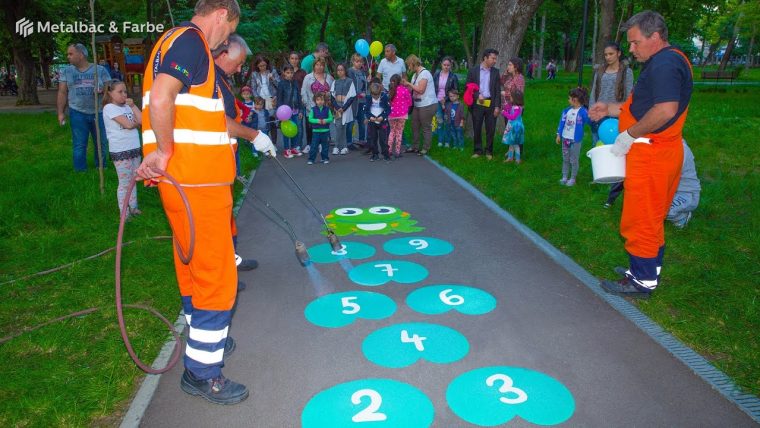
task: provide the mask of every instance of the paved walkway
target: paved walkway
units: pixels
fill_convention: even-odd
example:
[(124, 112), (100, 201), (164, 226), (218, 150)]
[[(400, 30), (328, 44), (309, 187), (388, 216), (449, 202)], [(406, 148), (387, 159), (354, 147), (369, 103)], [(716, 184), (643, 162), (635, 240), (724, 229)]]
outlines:
[[(616, 426), (753, 427), (749, 417), (537, 247), (501, 217), (425, 159), (407, 156), (392, 164), (372, 163), (356, 152), (346, 156), (334, 156), (330, 165), (305, 166), (305, 159), (281, 160), (326, 215), (336, 208), (346, 208), (327, 217), (339, 233), (351, 259), (337, 261), (324, 247), (319, 224), (273, 160), (263, 162), (249, 191), (267, 200), (294, 226), (296, 235), (309, 246), (316, 263), (306, 270), (297, 263), (289, 236), (271, 213), (249, 194), (239, 213), (239, 253), (259, 259), (260, 268), (240, 276), (249, 286), (240, 294), (231, 332), (238, 343), (223, 372), (251, 389), (250, 399), (233, 407), (217, 406), (183, 393), (179, 388), (180, 366), (164, 376), (142, 421), (144, 427), (197, 426), (284, 428), (289, 427), (443, 427), (556, 425), (602, 427)], [(390, 228), (397, 230), (394, 234), (357, 236)]]

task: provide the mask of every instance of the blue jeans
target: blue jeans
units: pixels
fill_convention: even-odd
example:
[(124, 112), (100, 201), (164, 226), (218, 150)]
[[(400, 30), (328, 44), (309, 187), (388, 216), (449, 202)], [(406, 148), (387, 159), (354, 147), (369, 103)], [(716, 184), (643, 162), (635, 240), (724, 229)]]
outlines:
[[(86, 114), (70, 108), (70, 113), (69, 118), (72, 132), (73, 146), (73, 163), (75, 171), (87, 171), (87, 150), (89, 138), (92, 135), (94, 154), (94, 159), (95, 167), (98, 168), (98, 159), (97, 155), (95, 118), (95, 114)], [(101, 140), (101, 157), (103, 168), (107, 166), (106, 161), (108, 150), (108, 145), (102, 113), (99, 116), (99, 124)]]
[(346, 141), (348, 145), (353, 144), (353, 130), (354, 124), (358, 124), (358, 141), (366, 141), (366, 126), (364, 122), (364, 114), (363, 109), (359, 108), (353, 122), (347, 125), (346, 134)]
[(446, 124), (446, 129), (448, 132), (449, 140), (447, 140), (451, 142), (452, 147), (459, 148), (464, 148), (464, 142), (463, 127), (459, 126), (454, 126), (450, 124)]
[(312, 140), (310, 146), (309, 161), (315, 162), (317, 155), (317, 148), (321, 143), (321, 160), (329, 160), (329, 137), (330, 133), (329, 131), (323, 132), (318, 132), (314, 131), (312, 136)]
[(290, 119), (297, 125), (297, 132), (296, 136), (292, 137), (286, 137), (283, 133), (283, 149), (286, 150), (293, 148), (300, 148), (300, 144), (303, 133), (303, 121), (299, 120), (298, 113), (294, 112)]
[(444, 144), (448, 144), (450, 141), (449, 137), (449, 133), (447, 129), (447, 123), (445, 125), (444, 112), (440, 102), (437, 104), (436, 119), (437, 122), (436, 135), (438, 143)]

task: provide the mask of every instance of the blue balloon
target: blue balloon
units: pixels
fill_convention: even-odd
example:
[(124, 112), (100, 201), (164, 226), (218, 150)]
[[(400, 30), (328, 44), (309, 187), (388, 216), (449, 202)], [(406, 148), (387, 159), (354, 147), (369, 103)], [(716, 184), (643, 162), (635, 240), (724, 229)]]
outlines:
[(369, 54), (369, 46), (368, 42), (364, 39), (358, 39), (355, 43), (355, 49), (358, 54), (364, 57), (368, 56)]
[(614, 118), (607, 118), (602, 121), (599, 126), (598, 130), (598, 134), (599, 138), (605, 145), (609, 145), (614, 143), (616, 138), (619, 133), (619, 123), (618, 119)]

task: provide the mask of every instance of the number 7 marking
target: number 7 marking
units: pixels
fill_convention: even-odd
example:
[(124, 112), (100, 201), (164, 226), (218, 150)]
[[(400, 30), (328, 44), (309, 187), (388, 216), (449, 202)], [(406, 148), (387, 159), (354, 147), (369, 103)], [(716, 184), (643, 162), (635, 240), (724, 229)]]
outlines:
[(384, 270), (388, 277), (392, 277), (394, 276), (394, 272), (400, 270), (397, 268), (393, 268), (392, 264), (376, 264), (373, 266), (377, 268), (381, 268)]

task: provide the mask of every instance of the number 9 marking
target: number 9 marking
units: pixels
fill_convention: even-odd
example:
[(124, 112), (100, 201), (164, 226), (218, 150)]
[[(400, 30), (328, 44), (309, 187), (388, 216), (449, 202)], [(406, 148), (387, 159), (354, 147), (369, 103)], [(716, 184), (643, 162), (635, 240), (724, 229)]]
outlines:
[(352, 394), (351, 399), (352, 403), (356, 405), (361, 404), (363, 397), (370, 397), (370, 404), (364, 409), (352, 417), (352, 421), (357, 423), (368, 422), (375, 422), (387, 420), (387, 415), (378, 411), (382, 403), (382, 397), (377, 391), (370, 389), (361, 389)]
[(415, 247), (416, 250), (421, 250), (429, 247), (429, 243), (425, 240), (421, 239), (413, 239), (409, 241), (409, 244), (414, 247)]
[(500, 393), (512, 393), (518, 396), (515, 398), (500, 397), (499, 399), (502, 403), (511, 405), (515, 404), (519, 404), (527, 401), (528, 397), (524, 390), (514, 387), (513, 386), (513, 381), (509, 376), (502, 374), (494, 374), (486, 379), (486, 385), (492, 388), (497, 381), (502, 381), (502, 385), (498, 388)]

